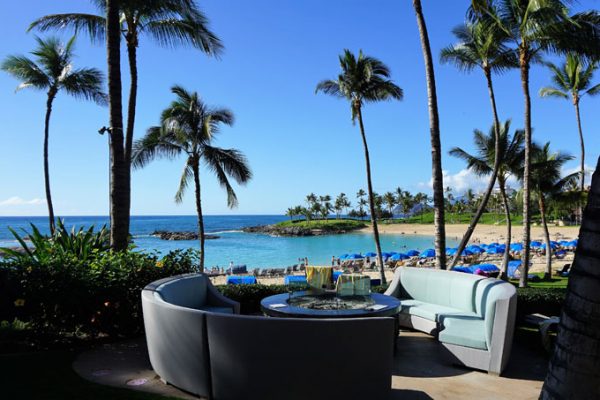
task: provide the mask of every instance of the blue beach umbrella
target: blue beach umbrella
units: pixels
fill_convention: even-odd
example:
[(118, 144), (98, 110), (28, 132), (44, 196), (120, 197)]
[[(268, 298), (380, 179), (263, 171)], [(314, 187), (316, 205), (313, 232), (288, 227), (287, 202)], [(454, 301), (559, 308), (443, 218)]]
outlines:
[(446, 255), (452, 256), (456, 254), (457, 250), (457, 248), (446, 248)]
[(391, 256), (391, 260), (397, 261), (404, 260), (410, 258), (408, 255), (402, 253), (398, 253)]
[(522, 243), (511, 243), (510, 248), (511, 251), (516, 251), (514, 252), (521, 251), (525, 248), (524, 247)]
[(398, 254), (395, 252), (382, 252), (382, 257), (384, 257), (388, 258), (394, 255), (394, 254)]
[(487, 252), (489, 254), (502, 254), (505, 252), (505, 248), (499, 246), (488, 247)]
[(474, 254), (473, 252), (467, 249), (466, 249), (462, 251), (461, 256), (470, 256)]
[(497, 242), (493, 242), (488, 245), (489, 246), (493, 246), (495, 247), (501, 245)]
[(578, 241), (576, 240), (572, 240), (574, 241), (569, 241), (567, 244), (568, 247), (577, 247)]
[(406, 254), (411, 257), (415, 256), (419, 256), (419, 251), (412, 249), (408, 251), (407, 250)]
[(542, 243), (539, 241), (531, 241), (530, 244), (531, 247), (536, 248), (542, 247)]
[(349, 254), (343, 254), (338, 257), (340, 260), (345, 260), (348, 255)]
[(364, 256), (360, 254), (354, 253), (355, 254), (351, 254), (347, 255), (345, 259), (348, 260), (354, 260), (363, 259), (364, 257)]
[(435, 257), (435, 250), (433, 249), (426, 249), (420, 254), (420, 258), (428, 258)]
[(570, 244), (568, 244), (569, 242), (565, 240), (561, 240), (560, 242), (559, 240), (559, 244), (562, 246), (567, 246)]
[[(368, 252), (363, 256), (368, 257), (375, 257), (378, 255), (374, 252)], [(383, 257), (383, 254), (382, 255)]]
[(485, 249), (477, 245), (471, 245), (466, 247), (466, 249), (470, 251), (474, 254), (480, 254), (486, 251)]

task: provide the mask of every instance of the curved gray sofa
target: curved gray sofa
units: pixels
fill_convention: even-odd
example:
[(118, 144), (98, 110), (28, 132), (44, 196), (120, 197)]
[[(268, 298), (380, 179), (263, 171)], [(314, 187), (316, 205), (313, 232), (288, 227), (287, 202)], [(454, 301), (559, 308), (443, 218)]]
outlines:
[[(205, 275), (198, 274), (171, 278), (150, 284), (141, 292), (147, 341), (151, 364), (157, 374), (165, 381), (189, 392), (217, 400), (242, 399), (300, 399), (323, 400), (335, 398), (354, 399), (385, 399), (390, 395), (395, 321), (391, 318), (318, 319), (272, 318), (257, 316), (245, 316), (222, 312), (223, 303), (206, 305), (199, 304), (197, 295), (190, 294), (204, 283), (209, 293), (214, 289)], [(219, 301), (230, 303), (233, 311), (239, 310), (236, 303), (221, 297)]]
[(154, 370), (164, 381), (194, 394), (206, 397), (210, 397), (210, 370), (208, 360), (208, 352), (206, 318), (207, 312), (239, 313), (239, 304), (221, 295), (212, 284), (205, 274), (186, 274), (163, 279), (147, 285), (142, 292), (142, 305), (146, 337), (150, 361)]
[(436, 336), (442, 345), (454, 356), (455, 360), (468, 367), (484, 370), (494, 374), (501, 374), (509, 360), (514, 330), (517, 300), (515, 287), (509, 283), (496, 279), (450, 271), (422, 268), (398, 267), (392, 282), (385, 294), (399, 298), (401, 302), (401, 311), (398, 317), (400, 325), (422, 331)]

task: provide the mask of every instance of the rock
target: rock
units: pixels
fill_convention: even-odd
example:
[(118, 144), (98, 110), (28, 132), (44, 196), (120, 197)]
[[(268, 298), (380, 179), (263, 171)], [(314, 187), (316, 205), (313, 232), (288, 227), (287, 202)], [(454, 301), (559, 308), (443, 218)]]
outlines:
[[(159, 238), (163, 240), (198, 240), (199, 237), (197, 232), (184, 232), (166, 231), (162, 231), (154, 231), (151, 235)], [(205, 234), (205, 239), (208, 240), (217, 239), (220, 237), (216, 235)]]

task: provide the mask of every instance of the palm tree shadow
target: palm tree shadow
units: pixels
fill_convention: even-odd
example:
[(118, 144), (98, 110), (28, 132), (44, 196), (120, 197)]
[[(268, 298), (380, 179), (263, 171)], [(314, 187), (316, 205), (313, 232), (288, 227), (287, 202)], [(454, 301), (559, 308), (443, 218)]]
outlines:
[(402, 389), (393, 389), (391, 394), (389, 397), (390, 400), (402, 399), (403, 400), (433, 400), (433, 398), (424, 392), (418, 390)]

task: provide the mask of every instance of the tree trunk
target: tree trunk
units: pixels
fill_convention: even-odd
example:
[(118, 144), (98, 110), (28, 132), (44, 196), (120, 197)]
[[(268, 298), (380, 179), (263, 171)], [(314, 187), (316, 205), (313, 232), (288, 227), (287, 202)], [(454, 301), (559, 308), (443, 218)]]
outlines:
[(413, 0), (413, 5), (416, 15), (426, 72), (428, 97), (432, 161), (433, 192), (435, 235), (436, 267), (440, 269), (446, 269), (446, 258), (445, 249), (446, 245), (445, 234), (445, 222), (443, 177), (442, 173), (441, 152), (439, 117), (437, 105), (437, 98), (433, 63), (428, 35), (420, 0)]
[(580, 150), (581, 154), (580, 161), (580, 175), (581, 173), (580, 181), (581, 201), (580, 199), (578, 210), (578, 217), (580, 224), (583, 212), (583, 208), (581, 204), (585, 190), (585, 148), (580, 116), (579, 100), (575, 97), (574, 102), (576, 113), (576, 117), (578, 126), (578, 130), (580, 143)]
[(199, 272), (204, 274), (205, 247), (205, 236), (203, 219), (201, 199), (200, 175), (199, 172), (199, 160), (195, 159), (193, 165), (194, 178), (195, 188), (195, 195), (196, 205), (198, 220), (198, 233), (200, 245), (200, 257)]
[(520, 50), (520, 72), (524, 97), (524, 123), (525, 137), (523, 187), (523, 244), (524, 248), (522, 256), (522, 271), (519, 282), (519, 287), (527, 287), (527, 279), (529, 267), (530, 251), (530, 225), (531, 221), (530, 208), (530, 174), (532, 134), (531, 121), (531, 102), (529, 90), (529, 63), (527, 54), (524, 50)]
[(111, 211), (110, 220), (110, 238), (111, 248), (117, 251), (124, 250), (128, 247), (130, 183), (129, 179), (128, 166), (125, 160), (122, 109), (122, 103), (120, 59), (120, 41), (119, 0), (107, 0), (106, 4), (107, 16), (107, 54), (108, 72), (109, 102), (111, 147), (110, 162), (111, 185), (110, 190)]
[(45, 119), (43, 154), (44, 174), (45, 190), (48, 211), (50, 234), (53, 235), (55, 230), (55, 220), (50, 186), (49, 163), (49, 127), (53, 101), (57, 92), (53, 89), (50, 89), (48, 93), (47, 102), (47, 107)]
[(130, 73), (130, 89), (128, 103), (128, 109), (126, 134), (125, 149), (125, 153), (126, 161), (131, 165), (131, 158), (133, 142), (134, 131), (136, 110), (137, 92), (138, 73), (137, 72), (137, 39), (133, 38), (133, 43), (127, 43), (128, 58)]
[(381, 281), (382, 285), (386, 284), (385, 272), (380, 243), (380, 240), (375, 209), (371, 176), (371, 172), (369, 152), (363, 123), (361, 107), (357, 106), (356, 108), (359, 124), (361, 136), (363, 142), (365, 157), (369, 203), (369, 207), (370, 211), (377, 256), (377, 262), (380, 268)]
[(495, 152), (493, 170), (483, 197), (474, 216), (473, 216), (469, 225), (458, 247), (450, 267), (454, 267), (460, 259), (460, 256), (468, 243), (474, 230), (487, 206), (488, 202), (494, 188), (500, 164), (500, 124), (497, 111), (491, 73), (488, 68), (483, 70), (486, 78), (490, 99), (493, 114), (494, 122)]
[(504, 253), (502, 262), (501, 267), (501, 272), (499, 278), (504, 280), (508, 279), (508, 267), (512, 230), (512, 225), (509, 204), (508, 198), (506, 194), (505, 182), (504, 178), (498, 177), (499, 185), (504, 207), (505, 214), (507, 226), (507, 235), (505, 240), (505, 244), (506, 248)]
[(552, 249), (550, 243), (550, 236), (547, 224), (545, 202), (544, 195), (540, 192), (539, 205), (540, 211), (543, 228), (544, 234), (544, 238), (546, 246), (545, 255), (546, 253), (546, 270), (544, 276), (544, 280), (550, 280), (552, 275), (552, 271), (551, 267), (552, 263)]
[(598, 398), (600, 391), (600, 268), (600, 214), (600, 158), (594, 173), (579, 235), (579, 240), (569, 278), (566, 297), (561, 314), (556, 343), (540, 398), (544, 400), (553, 399), (591, 399)]

